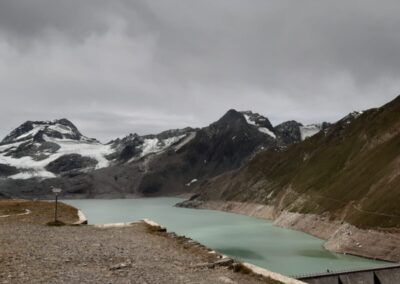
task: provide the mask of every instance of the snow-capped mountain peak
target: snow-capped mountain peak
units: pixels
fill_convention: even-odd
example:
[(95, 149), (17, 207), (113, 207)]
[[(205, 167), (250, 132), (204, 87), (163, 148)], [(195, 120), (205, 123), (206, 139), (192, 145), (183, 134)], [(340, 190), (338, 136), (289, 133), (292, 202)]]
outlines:
[(22, 124), (8, 135), (4, 138), (1, 144), (6, 144), (23, 141), (32, 140), (35, 142), (44, 142), (44, 137), (46, 136), (51, 138), (60, 139), (64, 139), (81, 141), (90, 142), (98, 142), (94, 139), (91, 139), (86, 137), (81, 134), (77, 128), (73, 123), (66, 119), (59, 119), (51, 121), (28, 121)]
[(17, 179), (24, 179), (34, 177), (49, 178), (70, 170), (79, 170), (96, 169), (109, 166), (110, 162), (106, 157), (113, 152), (110, 146), (101, 144), (98, 140), (88, 138), (82, 135), (74, 124), (66, 119), (59, 119), (51, 121), (28, 121), (22, 124), (5, 137), (0, 144), (0, 165), (7, 167), (12, 174), (7, 176)]

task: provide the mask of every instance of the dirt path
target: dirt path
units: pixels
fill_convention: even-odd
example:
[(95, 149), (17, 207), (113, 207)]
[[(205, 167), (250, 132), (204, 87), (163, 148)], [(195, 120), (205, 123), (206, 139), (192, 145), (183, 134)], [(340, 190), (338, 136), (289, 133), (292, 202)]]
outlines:
[(14, 216), (18, 216), (27, 215), (31, 213), (32, 212), (28, 209), (23, 209), (21, 213), (8, 214), (4, 215), (0, 215), (0, 218), (5, 218)]

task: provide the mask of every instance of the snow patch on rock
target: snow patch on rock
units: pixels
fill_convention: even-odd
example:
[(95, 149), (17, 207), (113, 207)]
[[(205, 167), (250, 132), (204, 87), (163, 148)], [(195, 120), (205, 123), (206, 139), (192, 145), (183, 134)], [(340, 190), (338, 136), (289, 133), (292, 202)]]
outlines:
[(194, 132), (191, 132), (187, 135), (185, 139), (182, 140), (179, 144), (175, 146), (175, 151), (179, 151), (180, 149), (191, 141), (196, 137), (197, 132), (193, 131)]
[(152, 153), (157, 153), (162, 151), (176, 143), (184, 138), (187, 135), (179, 135), (181, 136), (172, 137), (165, 139), (151, 138), (153, 139), (145, 139), (143, 144), (142, 146), (142, 150), (141, 157), (145, 156)]
[(320, 124), (310, 124), (312, 125), (300, 126), (301, 140), (305, 140), (306, 138), (314, 136), (316, 134), (321, 131), (322, 127), (322, 125)]
[[(270, 130), (269, 129), (265, 127), (261, 127), (253, 120), (252, 119), (249, 114), (243, 113), (242, 113), (248, 124), (257, 127), (260, 132), (266, 134), (275, 139), (276, 139), (276, 137), (275, 133)], [(259, 118), (259, 120), (261, 120), (265, 121), (267, 119), (263, 118)]]
[(268, 135), (275, 139), (276, 139), (276, 135), (271, 131), (268, 129), (264, 127), (259, 127), (258, 129), (259, 131)]
[(187, 182), (186, 186), (189, 187), (193, 184), (199, 181), (197, 180), (199, 179), (192, 179), (188, 184)]

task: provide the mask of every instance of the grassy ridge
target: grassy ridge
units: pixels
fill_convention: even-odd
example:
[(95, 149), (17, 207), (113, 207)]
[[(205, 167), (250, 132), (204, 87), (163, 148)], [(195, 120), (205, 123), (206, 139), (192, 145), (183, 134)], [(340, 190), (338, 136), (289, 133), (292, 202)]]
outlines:
[[(303, 142), (292, 146), (284, 151), (270, 150), (258, 155), (243, 169), (228, 181), (224, 181), (227, 185), (222, 186), (222, 197), (229, 200), (250, 201), (277, 204), (283, 209), (304, 213), (315, 213), (319, 214), (328, 213), (336, 218), (342, 218), (344, 214), (344, 220), (360, 227), (400, 227), (400, 158), (400, 96), (393, 101), (381, 108), (369, 110), (356, 118), (346, 117), (335, 124), (325, 133), (321, 132)], [(221, 178), (219, 186), (224, 182)]]

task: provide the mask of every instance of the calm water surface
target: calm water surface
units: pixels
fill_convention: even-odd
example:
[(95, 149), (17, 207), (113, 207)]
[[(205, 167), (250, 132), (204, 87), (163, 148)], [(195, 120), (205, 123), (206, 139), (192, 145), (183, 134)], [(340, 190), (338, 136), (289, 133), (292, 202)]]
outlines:
[(99, 224), (134, 221), (146, 218), (153, 220), (173, 232), (190, 237), (215, 250), (238, 259), (287, 275), (323, 272), (327, 270), (333, 271), (347, 269), (364, 268), (384, 265), (388, 263), (347, 255), (335, 254), (323, 249), (323, 241), (303, 233), (273, 226), (271, 222), (264, 220), (230, 213), (208, 210), (200, 210), (172, 207), (177, 203), (183, 200), (176, 198), (149, 198), (145, 199), (114, 199), (108, 200), (100, 199), (71, 200), (63, 201), (82, 210), (88, 219), (90, 224)]

